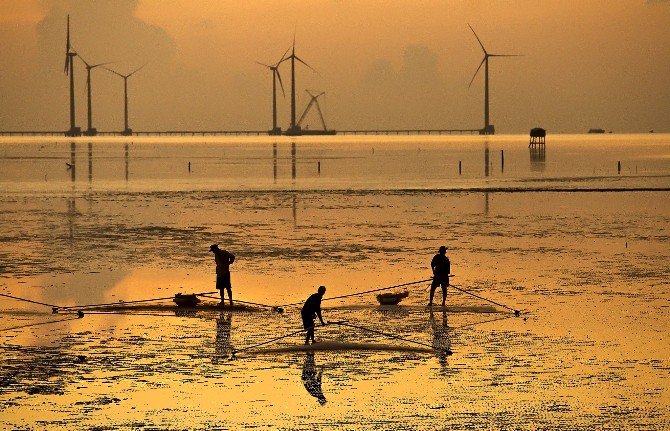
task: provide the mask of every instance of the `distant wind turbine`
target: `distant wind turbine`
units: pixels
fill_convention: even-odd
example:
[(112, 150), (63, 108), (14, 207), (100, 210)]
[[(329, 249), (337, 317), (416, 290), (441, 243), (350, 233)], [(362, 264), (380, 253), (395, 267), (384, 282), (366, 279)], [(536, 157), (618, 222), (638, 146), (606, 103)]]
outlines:
[(78, 54), (72, 50), (70, 40), (70, 17), (68, 14), (67, 19), (67, 30), (66, 43), (65, 60), (64, 71), (66, 75), (69, 75), (70, 81), (70, 128), (68, 132), (66, 132), (66, 136), (80, 136), (80, 129), (75, 126), (75, 113), (74, 80), (74, 58)]
[(291, 133), (299, 132), (299, 128), (296, 124), (296, 101), (295, 88), (296, 90), (295, 81), (295, 62), (296, 60), (302, 63), (309, 68), (314, 71), (314, 69), (301, 59), (295, 55), (295, 35), (294, 35), (292, 47), (290, 56), (286, 57), (281, 62), (291, 59), (291, 123), (288, 132)]
[(307, 115), (312, 106), (316, 106), (323, 128), (323, 130), (327, 130), (327, 128), (324, 117), (318, 102), (319, 97), (325, 94), (325, 92), (321, 92), (315, 95), (313, 91), (305, 90), (311, 98), (303, 113), (298, 121), (298, 126), (301, 126), (303, 121)]
[(277, 127), (277, 118), (276, 95), (276, 83), (278, 79), (283, 95), (285, 95), (282, 81), (280, 73), (278, 68), (280, 64), (284, 61), (285, 57), (288, 52), (289, 48), (285, 52), (277, 63), (273, 65), (269, 65), (259, 62), (255, 62), (271, 70), (272, 74), (273, 82), (272, 89), (273, 95), (272, 100), (273, 122), (273, 127), (270, 133), (272, 135), (277, 135), (281, 134), (281, 129)]
[(121, 135), (128, 136), (132, 135), (132, 129), (129, 128), (128, 115), (128, 79), (133, 75), (138, 72), (146, 66), (145, 64), (128, 74), (124, 75), (113, 70), (108, 68), (103, 68), (106, 70), (124, 79), (124, 130)]
[(480, 134), (494, 134), (495, 132), (494, 126), (490, 124), (489, 111), (489, 57), (512, 57), (520, 55), (502, 54), (491, 54), (487, 52), (478, 36), (470, 24), (468, 25), (475, 36), (484, 53), (484, 57), (473, 76), (468, 87), (469, 89), (482, 66), (485, 65), (485, 91), (484, 124), (484, 128), (480, 130)]
[(92, 99), (91, 94), (92, 90), (91, 85), (91, 72), (94, 68), (105, 65), (110, 64), (109, 62), (105, 63), (100, 63), (92, 65), (87, 62), (80, 54), (79, 56), (80, 60), (85, 64), (87, 75), (86, 85), (87, 89), (87, 101), (88, 127), (84, 134), (87, 136), (94, 136), (97, 134), (97, 130), (92, 127)]

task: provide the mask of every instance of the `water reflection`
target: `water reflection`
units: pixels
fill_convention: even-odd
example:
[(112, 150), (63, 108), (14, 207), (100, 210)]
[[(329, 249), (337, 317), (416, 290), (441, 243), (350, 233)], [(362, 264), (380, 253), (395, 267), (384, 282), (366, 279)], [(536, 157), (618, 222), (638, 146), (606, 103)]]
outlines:
[(219, 315), (219, 317), (216, 321), (216, 339), (214, 342), (214, 356), (212, 359), (212, 363), (216, 364), (225, 359), (233, 358), (233, 346), (230, 340), (230, 329), (233, 323), (233, 314), (229, 311), (222, 311)]
[(295, 181), (296, 175), (296, 152), (297, 152), (296, 148), (296, 144), (294, 141), (291, 145), (291, 157), (292, 175), (292, 179), (294, 179)]
[(74, 196), (70, 196), (67, 200), (67, 212), (66, 214), (69, 233), (68, 237), (71, 247), (74, 242), (75, 224), (75, 220), (77, 215), (76, 200)]
[(217, 363), (223, 359), (227, 359), (232, 357), (233, 347), (230, 339), (232, 322), (232, 313), (222, 311), (216, 321), (215, 355), (212, 361), (213, 363)]
[(295, 193), (292, 196), (292, 211), (293, 225), (295, 229), (297, 226), (297, 197)]
[(124, 154), (125, 162), (125, 180), (128, 181), (129, 177), (129, 145), (126, 143), (124, 147), (125, 155)]
[(278, 182), (277, 181), (277, 143), (273, 143), (273, 175), (274, 183)]
[(93, 148), (92, 143), (88, 142), (88, 181), (92, 183), (93, 173), (93, 164), (92, 160)]
[(532, 145), (529, 147), (530, 157), (530, 167), (531, 171), (536, 172), (544, 172), (546, 167), (546, 146), (542, 144), (543, 145)]
[(68, 168), (70, 171), (71, 177), (71, 181), (75, 183), (76, 177), (76, 144), (75, 142), (71, 142), (70, 163), (68, 164)]
[(316, 398), (321, 405), (323, 405), (327, 402), (322, 390), (322, 384), (323, 366), (317, 367), (315, 363), (314, 352), (306, 352), (302, 372), (302, 381), (305, 388), (310, 395)]
[(487, 140), (484, 145), (484, 174), (487, 178), (490, 174), (490, 156), (489, 151), (490, 153), (489, 147), (489, 143)]
[(449, 330), (447, 322), (447, 315), (446, 310), (441, 311), (442, 317), (440, 323), (436, 319), (435, 314), (431, 308), (430, 315), (430, 322), (433, 333), (433, 339), (432, 344), (440, 363), (441, 367), (444, 368), (447, 366), (447, 358), (451, 353), (451, 345), (449, 337)]

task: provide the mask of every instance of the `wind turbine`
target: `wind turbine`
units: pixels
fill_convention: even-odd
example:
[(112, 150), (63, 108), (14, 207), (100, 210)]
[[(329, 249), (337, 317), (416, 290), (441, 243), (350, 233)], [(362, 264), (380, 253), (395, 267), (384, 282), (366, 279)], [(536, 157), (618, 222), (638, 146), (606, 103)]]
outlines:
[(278, 78), (283, 95), (285, 96), (283, 85), (279, 71), (278, 66), (283, 62), (288, 51), (288, 48), (278, 62), (273, 66), (258, 62), (257, 63), (265, 67), (266, 67), (272, 71), (273, 81), (272, 89), (273, 93), (272, 105), (273, 113), (273, 127), (269, 134), (273, 135), (281, 135), (281, 128), (277, 128), (277, 119), (276, 96), (276, 83)]
[(291, 123), (289, 129), (287, 130), (287, 134), (300, 134), (300, 127), (296, 123), (296, 116), (295, 83), (295, 62), (296, 60), (302, 63), (309, 68), (314, 71), (314, 69), (301, 59), (295, 55), (295, 35), (294, 35), (292, 47), (291, 55), (283, 59), (282, 62), (291, 59)]
[(311, 108), (311, 107), (315, 105), (319, 115), (324, 131), (327, 131), (327, 128), (324, 117), (318, 102), (319, 97), (325, 94), (325, 92), (321, 92), (315, 95), (311, 90), (305, 90), (311, 98), (303, 113), (298, 121), (297, 125), (300, 127), (303, 121), (307, 115)]
[(74, 59), (77, 55), (77, 53), (71, 49), (70, 38), (70, 17), (68, 14), (67, 19), (67, 28), (65, 60), (64, 71), (66, 75), (69, 75), (70, 81), (70, 128), (68, 132), (66, 132), (66, 136), (81, 136), (81, 129), (75, 126), (75, 108), (74, 85)]
[(468, 87), (469, 89), (482, 65), (485, 65), (485, 87), (484, 128), (480, 130), (480, 134), (488, 135), (491, 134), (495, 134), (494, 126), (490, 124), (489, 117), (489, 57), (512, 57), (520, 55), (500, 54), (491, 54), (487, 52), (478, 36), (470, 24), (468, 25), (475, 36), (484, 53), (484, 57), (472, 78)]
[(87, 73), (87, 78), (86, 82), (87, 90), (87, 101), (88, 127), (84, 134), (87, 136), (94, 136), (97, 134), (97, 130), (92, 127), (92, 114), (91, 81), (91, 70), (97, 67), (106, 65), (110, 63), (100, 63), (92, 65), (90, 64), (80, 55), (79, 58), (85, 65)]
[(132, 72), (126, 75), (124, 75), (113, 70), (108, 68), (103, 68), (106, 70), (124, 79), (124, 129), (121, 135), (128, 136), (132, 135), (132, 130), (128, 126), (128, 89), (127, 80), (133, 75), (139, 71), (147, 65), (145, 64)]

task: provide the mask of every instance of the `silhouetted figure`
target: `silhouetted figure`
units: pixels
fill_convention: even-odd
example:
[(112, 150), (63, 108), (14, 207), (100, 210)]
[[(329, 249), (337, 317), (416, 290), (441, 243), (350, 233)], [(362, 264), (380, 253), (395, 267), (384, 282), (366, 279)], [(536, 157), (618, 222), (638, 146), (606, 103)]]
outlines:
[(233, 348), (230, 339), (230, 335), (232, 323), (232, 313), (228, 312), (221, 312), (218, 319), (216, 319), (216, 324), (215, 357), (214, 363), (219, 359), (224, 358), (226, 359), (232, 356)]
[(446, 310), (442, 310), (442, 320), (439, 325), (431, 308), (430, 315), (430, 321), (433, 334), (433, 340), (432, 345), (439, 359), (441, 367), (445, 367), (447, 364), (446, 357), (452, 354), (450, 347), (450, 341), (448, 335), (447, 315)]
[(318, 317), (322, 325), (325, 325), (321, 313), (321, 302), (326, 290), (326, 286), (320, 286), (317, 293), (311, 295), (306, 301), (301, 310), (301, 315), (304, 327), (307, 332), (306, 333), (305, 344), (309, 344), (310, 338), (314, 344), (315, 342), (314, 335), (315, 317)]
[(305, 360), (303, 365), (302, 378), (303, 384), (309, 393), (311, 395), (317, 399), (321, 405), (326, 404), (326, 399), (322, 391), (322, 379), (323, 369), (322, 367), (317, 371), (313, 352), (306, 352)]
[(210, 250), (214, 255), (216, 266), (216, 289), (220, 291), (222, 306), (224, 303), (224, 289), (227, 290), (231, 307), (233, 306), (232, 288), (230, 276), (230, 266), (235, 260), (235, 256), (227, 251), (219, 248), (217, 243), (210, 246)]
[(431, 285), (429, 306), (433, 306), (433, 300), (435, 291), (438, 285), (442, 287), (442, 306), (445, 306), (447, 294), (447, 286), (449, 285), (450, 263), (449, 259), (446, 255), (447, 248), (444, 246), (440, 246), (439, 251), (433, 258), (431, 262), (431, 266), (434, 276)]

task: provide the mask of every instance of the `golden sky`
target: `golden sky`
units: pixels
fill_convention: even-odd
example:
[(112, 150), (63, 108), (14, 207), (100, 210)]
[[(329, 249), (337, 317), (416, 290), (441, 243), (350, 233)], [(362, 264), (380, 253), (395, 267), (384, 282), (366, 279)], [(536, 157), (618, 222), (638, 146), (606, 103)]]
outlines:
[[(572, 1), (568, 0), (448, 1), (261, 0), (257, 1), (179, 0), (4, 0), (0, 3), (0, 54), (4, 60), (0, 77), (0, 129), (68, 129), (68, 81), (63, 72), (66, 13), (72, 14), (72, 46), (90, 62), (113, 61), (112, 67), (124, 73), (148, 63), (130, 82), (131, 126), (135, 129), (266, 129), (270, 127), (271, 74), (256, 63), (277, 61), (296, 34), (297, 54), (317, 70), (298, 69), (298, 112), (305, 106), (304, 88), (327, 91), (323, 103), (329, 125), (338, 129), (373, 128), (480, 128), (483, 122), (483, 73), (467, 86), (483, 55), (467, 24), (472, 24), (490, 53), (523, 54), (515, 58), (491, 59), (491, 119), (499, 133), (523, 133), (537, 124), (557, 132), (582, 132), (593, 126), (623, 132), (670, 131), (670, 1), (618, 0)], [(101, 131), (122, 129), (122, 80), (100, 69), (94, 71), (94, 123)], [(79, 62), (76, 86), (78, 124), (85, 127), (85, 75)], [(288, 121), (288, 97), (280, 100), (279, 123), (285, 128)], [(280, 70), (288, 92), (290, 69)]]

